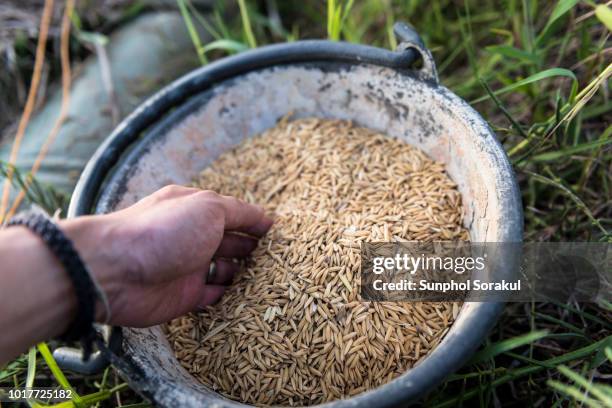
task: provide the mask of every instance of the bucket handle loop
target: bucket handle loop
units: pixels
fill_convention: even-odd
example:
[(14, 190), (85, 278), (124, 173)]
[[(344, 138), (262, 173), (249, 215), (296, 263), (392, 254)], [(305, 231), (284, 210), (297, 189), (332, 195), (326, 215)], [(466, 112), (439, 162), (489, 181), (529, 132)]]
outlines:
[(122, 337), (122, 330), (118, 327), (113, 327), (106, 325), (95, 325), (102, 338), (107, 344), (107, 352), (100, 350), (93, 353), (86, 362), (83, 358), (83, 352), (80, 348), (66, 347), (59, 347), (53, 351), (53, 356), (60, 368), (86, 375), (93, 375), (101, 373), (111, 363), (108, 353), (119, 354), (121, 349)]
[(440, 84), (435, 62), (431, 53), (425, 46), (419, 34), (408, 24), (404, 22), (396, 22), (393, 27), (393, 30), (395, 35), (399, 41), (396, 51), (401, 52), (411, 49), (415, 50), (421, 57), (423, 65), (420, 69), (416, 71), (421, 79), (427, 81), (432, 82), (436, 85)]

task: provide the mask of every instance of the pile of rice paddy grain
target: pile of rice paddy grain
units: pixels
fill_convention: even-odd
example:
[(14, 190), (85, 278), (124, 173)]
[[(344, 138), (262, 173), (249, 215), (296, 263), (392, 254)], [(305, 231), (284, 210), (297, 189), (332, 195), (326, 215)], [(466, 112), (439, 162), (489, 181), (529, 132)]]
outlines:
[(261, 240), (251, 259), (219, 303), (203, 312), (174, 320), (167, 328), (169, 339), (181, 364), (204, 384), (230, 398), (255, 405), (309, 405), (355, 395), (388, 382), (409, 369), (439, 343), (458, 313), (459, 305), (451, 303), (373, 303), (359, 301), (360, 241), (424, 240), (467, 240), (469, 235), (462, 225), (460, 195), (440, 164), (406, 143), (340, 120), (303, 119), (294, 121), (283, 120), (276, 127), (224, 154), (200, 175), (199, 186), (263, 205), (274, 215), (276, 221), (267, 236)]

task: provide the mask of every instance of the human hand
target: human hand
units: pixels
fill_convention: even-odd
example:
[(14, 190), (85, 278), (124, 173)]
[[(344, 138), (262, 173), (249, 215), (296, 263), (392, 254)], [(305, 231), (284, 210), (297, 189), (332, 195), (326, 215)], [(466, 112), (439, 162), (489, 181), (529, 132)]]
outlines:
[[(273, 223), (272, 219), (265, 215), (262, 208), (228, 196), (222, 196), (213, 192), (177, 186), (167, 186), (130, 207), (111, 214), (84, 217), (63, 221), (61, 225), (98, 281), (109, 300), (111, 312), (110, 324), (140, 327), (158, 324), (217, 301), (222, 295), (226, 286), (240, 267), (230, 259), (246, 257), (257, 246), (257, 239), (264, 235)], [(212, 260), (216, 263), (216, 273), (205, 283)], [(104, 310), (100, 303), (97, 307), (97, 320), (104, 320)]]

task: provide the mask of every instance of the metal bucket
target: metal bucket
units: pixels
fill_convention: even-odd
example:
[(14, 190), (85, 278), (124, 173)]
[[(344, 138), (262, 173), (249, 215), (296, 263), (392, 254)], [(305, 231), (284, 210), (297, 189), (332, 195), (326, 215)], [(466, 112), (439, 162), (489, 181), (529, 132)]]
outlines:
[[(124, 121), (97, 151), (82, 174), (71, 201), (69, 217), (92, 213), (104, 213), (125, 207), (169, 183), (186, 184), (223, 152), (274, 125), (278, 119), (290, 113), (297, 117), (316, 117), (348, 119), (416, 146), (436, 160), (443, 162), (462, 195), (465, 212), (465, 224), (474, 242), (520, 242), (522, 235), (522, 207), (515, 177), (504, 151), (483, 118), (464, 101), (439, 84), (433, 59), (416, 34), (406, 24), (397, 24), (396, 32), (401, 43), (396, 51), (339, 42), (321, 41), (303, 41), (267, 46), (221, 60), (184, 76), (149, 99)], [(159, 326), (145, 329), (122, 328), (123, 340), (116, 366), (135, 389), (161, 407), (236, 407), (245, 405), (227, 399), (202, 385), (178, 363), (168, 342)], [(336, 407), (404, 406), (416, 401), (464, 363), (483, 340), (503, 308), (503, 303), (466, 303), (443, 341), (417, 366), (387, 384), (349, 399), (323, 404)], [(411, 67), (420, 58), (423, 67), (415, 71)]]

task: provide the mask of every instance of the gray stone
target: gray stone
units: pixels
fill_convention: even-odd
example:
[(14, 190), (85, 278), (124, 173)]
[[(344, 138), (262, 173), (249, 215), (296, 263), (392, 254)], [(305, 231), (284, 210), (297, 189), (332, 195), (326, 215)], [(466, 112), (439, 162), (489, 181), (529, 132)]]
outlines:
[[(146, 97), (174, 79), (198, 65), (197, 57), (181, 16), (176, 12), (169, 11), (144, 14), (111, 35), (107, 51), (114, 94), (115, 109), (119, 111), (119, 117), (126, 116)], [(111, 100), (104, 86), (98, 56), (92, 56), (79, 68), (75, 69), (77, 75), (72, 84), (68, 116), (37, 175), (38, 180), (52, 185), (60, 191), (70, 194), (84, 166), (100, 144), (110, 133), (116, 124), (113, 120)], [(58, 86), (44, 107), (32, 117), (23, 140), (16, 165), (20, 170), (29, 171), (42, 145), (59, 114), (62, 95)], [(5, 140), (0, 149), (0, 160), (8, 160), (12, 140)]]

